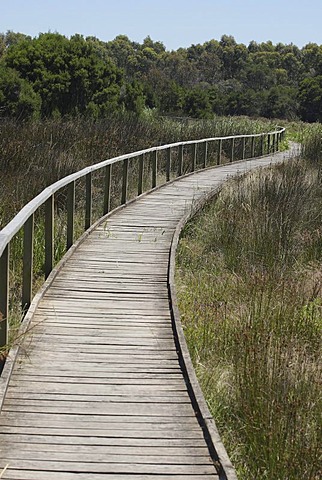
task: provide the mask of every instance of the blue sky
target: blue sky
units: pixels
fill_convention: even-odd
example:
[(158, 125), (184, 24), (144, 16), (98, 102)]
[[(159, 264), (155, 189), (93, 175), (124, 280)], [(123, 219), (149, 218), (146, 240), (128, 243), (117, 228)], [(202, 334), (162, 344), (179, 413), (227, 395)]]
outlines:
[(132, 40), (140, 42), (149, 34), (153, 40), (161, 40), (169, 50), (204, 42), (213, 38), (219, 40), (223, 34), (233, 35), (237, 41), (247, 44), (252, 40), (259, 42), (270, 40), (274, 42), (293, 43), (301, 47), (310, 42), (322, 43), (322, 0), (311, 0), (307, 2), (300, 0), (194, 0), (165, 0), (159, 1), (137, 0), (0, 0), (0, 32), (11, 30), (35, 36), (41, 32), (56, 31), (68, 36), (78, 32), (84, 36), (93, 35), (104, 41), (112, 40), (119, 34), (125, 34)]

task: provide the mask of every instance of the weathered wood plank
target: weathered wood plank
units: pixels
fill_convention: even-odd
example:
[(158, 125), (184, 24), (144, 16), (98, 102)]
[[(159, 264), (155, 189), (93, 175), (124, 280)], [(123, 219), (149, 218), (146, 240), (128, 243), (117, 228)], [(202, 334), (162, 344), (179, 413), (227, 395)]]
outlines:
[[(4, 479), (19, 480), (129, 480), (129, 475), (126, 473), (122, 474), (114, 473), (111, 474), (107, 473), (99, 474), (87, 473), (83, 474), (79, 473), (71, 473), (67, 471), (61, 472), (26, 470), (17, 470), (9, 468), (3, 477)], [(206, 474), (191, 475), (189, 473), (185, 474), (180, 474), (175, 476), (175, 480), (214, 480), (215, 476)], [(156, 476), (153, 474), (131, 474), (130, 480), (156, 480)], [(157, 475), (157, 480), (173, 480), (172, 474), (166, 475)]]
[(215, 469), (213, 465), (200, 465), (150, 464), (146, 465), (139, 463), (132, 463), (124, 464), (114, 463), (110, 464), (105, 462), (101, 462), (97, 463), (91, 462), (86, 463), (77, 461), (73, 462), (47, 461), (41, 459), (37, 460), (33, 458), (33, 459), (26, 460), (17, 459), (9, 465), (11, 468), (23, 470), (54, 471), (81, 472), (102, 473), (104, 474), (109, 473), (114, 474), (121, 473), (129, 475), (130, 474), (152, 474), (156, 475), (167, 474), (171, 475), (188, 474), (202, 475), (215, 473)]

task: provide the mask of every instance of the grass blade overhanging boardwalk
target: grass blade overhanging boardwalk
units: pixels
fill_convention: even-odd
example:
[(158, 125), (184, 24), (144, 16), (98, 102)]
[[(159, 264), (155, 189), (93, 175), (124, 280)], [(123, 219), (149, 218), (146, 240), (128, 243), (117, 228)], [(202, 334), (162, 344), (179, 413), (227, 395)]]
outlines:
[[(189, 358), (182, 358), (174, 339), (168, 292), (169, 250), (175, 230), (182, 217), (190, 213), (194, 204), (208, 194), (216, 190), (229, 175), (270, 163), (272, 158), (267, 158), (224, 166), (186, 177), (146, 195), (106, 218), (69, 253), (62, 266), (49, 277), (48, 286), (34, 303), (26, 319), (33, 328), (26, 338), (12, 373), (0, 420), (1, 468), (8, 466), (2, 478), (43, 480), (56, 479), (147, 479), (152, 478), (205, 479), (218, 478), (212, 440), (216, 443), (214, 426), (209, 418), (202, 418), (203, 406), (194, 401), (193, 380), (185, 377), (189, 369)], [(235, 477), (224, 451), (219, 455), (230, 480)], [(277, 154), (273, 161), (283, 160), (285, 154)], [(4, 372), (10, 368), (10, 360)]]

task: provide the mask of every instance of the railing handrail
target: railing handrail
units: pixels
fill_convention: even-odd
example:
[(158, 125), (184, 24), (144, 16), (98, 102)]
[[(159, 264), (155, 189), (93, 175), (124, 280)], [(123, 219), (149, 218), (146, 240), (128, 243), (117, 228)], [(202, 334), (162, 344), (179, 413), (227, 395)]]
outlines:
[(77, 180), (95, 171), (118, 162), (154, 152), (187, 145), (199, 144), (207, 142), (246, 138), (256, 138), (268, 135), (284, 134), (285, 128), (277, 126), (275, 131), (256, 134), (235, 135), (219, 137), (213, 137), (196, 140), (182, 141), (150, 148), (115, 157), (84, 168), (59, 180), (47, 187), (40, 193), (25, 205), (5, 227), (0, 232), (0, 258), (8, 244), (20, 229), (24, 226), (26, 222), (36, 211), (41, 206), (55, 193), (72, 182)]

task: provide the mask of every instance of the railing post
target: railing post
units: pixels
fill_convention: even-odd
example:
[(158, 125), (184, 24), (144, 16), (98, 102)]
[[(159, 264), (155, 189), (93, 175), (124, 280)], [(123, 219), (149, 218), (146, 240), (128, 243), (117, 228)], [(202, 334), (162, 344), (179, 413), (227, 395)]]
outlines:
[(276, 135), (276, 151), (279, 151), (280, 138), (280, 134), (279, 131)]
[(85, 231), (91, 226), (92, 220), (92, 172), (89, 172), (86, 176), (86, 196), (85, 217)]
[(251, 157), (252, 159), (255, 155), (255, 137), (253, 137), (255, 136), (251, 137)]
[(127, 200), (128, 179), (128, 165), (129, 159), (127, 158), (123, 160), (123, 172), (122, 189), (122, 193), (121, 204), (125, 204)]
[(242, 139), (242, 160), (246, 159), (245, 158), (246, 143), (246, 139), (244, 136)]
[(203, 168), (206, 168), (207, 164), (208, 148), (208, 143), (206, 140), (204, 143), (204, 153), (203, 164)]
[(192, 148), (192, 162), (191, 169), (192, 167), (192, 172), (194, 172), (196, 168), (197, 156), (197, 143), (193, 143)]
[(66, 246), (67, 250), (73, 245), (74, 241), (74, 228), (75, 206), (75, 181), (73, 181), (68, 185), (67, 198), (67, 233)]
[(166, 170), (166, 181), (170, 181), (171, 167), (171, 148), (170, 146), (167, 150)]
[(152, 154), (152, 188), (155, 188), (157, 184), (157, 150), (154, 150)]
[(267, 136), (267, 154), (270, 154), (271, 148), (271, 137), (269, 133)]
[(230, 162), (232, 163), (234, 160), (234, 149), (235, 143), (235, 139), (233, 136), (231, 144), (231, 149)]
[(264, 134), (262, 134), (261, 137), (261, 146), (260, 144), (261, 150), (261, 156), (265, 155), (264, 154)]
[(138, 183), (138, 196), (142, 194), (143, 190), (143, 182), (144, 164), (144, 154), (141, 154), (139, 157), (139, 164)]
[(217, 160), (217, 165), (220, 165), (221, 163), (222, 147), (222, 140), (221, 138), (218, 142)]
[(54, 195), (51, 195), (47, 200), (45, 204), (45, 278), (47, 278), (51, 272), (53, 267), (54, 255)]
[(179, 177), (182, 176), (183, 160), (183, 145), (181, 145), (179, 146), (178, 157), (178, 175)]
[(33, 270), (33, 250), (34, 228), (34, 215), (32, 214), (26, 222), (24, 226), (23, 253), (23, 273), (22, 296), (22, 308), (24, 311), (28, 310), (31, 302), (32, 296)]
[[(8, 342), (8, 326), (9, 304), (9, 252), (10, 248), (8, 243), (0, 259), (0, 348), (5, 346)], [(0, 357), (0, 372), (1, 370), (1, 359)]]
[(104, 193), (103, 214), (104, 215), (106, 215), (110, 210), (111, 187), (111, 185), (112, 165), (110, 164), (105, 167)]

